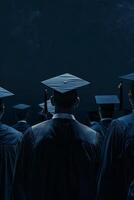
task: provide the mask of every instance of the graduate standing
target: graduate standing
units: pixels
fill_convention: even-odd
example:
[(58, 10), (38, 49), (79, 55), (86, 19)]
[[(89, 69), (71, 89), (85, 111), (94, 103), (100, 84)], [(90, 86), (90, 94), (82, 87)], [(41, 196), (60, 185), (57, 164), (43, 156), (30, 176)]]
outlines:
[(95, 95), (96, 104), (98, 105), (98, 109), (100, 118), (100, 122), (96, 123), (94, 123), (91, 127), (91, 128), (99, 133), (100, 133), (100, 141), (101, 145), (102, 145), (108, 133), (108, 129), (113, 119), (113, 117), (115, 113), (115, 105), (120, 103), (119, 100), (118, 96), (116, 95), (97, 95), (96, 97)]
[(47, 86), (53, 89), (54, 93), (51, 101), (55, 108), (55, 113), (52, 119), (41, 123), (30, 128), (24, 136), (22, 144), (22, 150), (17, 165), (14, 183), (13, 200), (23, 199), (32, 200), (94, 200), (96, 191), (96, 179), (99, 160), (98, 137), (97, 133), (88, 127), (78, 122), (73, 115), (75, 109), (78, 105), (79, 99), (76, 89), (89, 84), (90, 83), (70, 74), (64, 74), (42, 82)]
[(134, 178), (134, 141), (134, 88), (134, 72), (133, 74), (129, 74), (121, 77), (122, 79), (127, 80), (130, 85), (129, 96), (130, 104), (131, 102), (132, 111), (131, 113), (125, 116), (119, 118), (113, 121), (110, 128), (109, 132), (109, 136), (107, 142), (105, 151), (104, 158), (100, 175), (98, 186), (97, 200), (126, 200), (130, 183)]
[(4, 98), (14, 95), (12, 93), (1, 87), (0, 88), (0, 199), (3, 200), (10, 200), (11, 198), (11, 191), (12, 187), (13, 179), (15, 164), (19, 148), (19, 145), (22, 138), (22, 134), (9, 126), (6, 125), (2, 123), (2, 117), (4, 113), (5, 109), (5, 107), (3, 101)]
[(31, 106), (26, 104), (18, 104), (13, 107), (15, 109), (16, 113), (17, 120), (18, 120), (16, 124), (12, 126), (14, 127), (12, 128), (14, 128), (19, 131), (23, 133), (30, 127), (30, 125), (27, 120), (29, 115), (29, 110)]

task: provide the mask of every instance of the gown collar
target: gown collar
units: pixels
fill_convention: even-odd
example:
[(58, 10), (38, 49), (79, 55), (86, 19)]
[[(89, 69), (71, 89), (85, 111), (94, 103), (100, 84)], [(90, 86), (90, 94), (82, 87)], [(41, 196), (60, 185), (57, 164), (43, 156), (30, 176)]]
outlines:
[(103, 118), (99, 121), (108, 121), (112, 120), (112, 118)]
[(56, 113), (58, 114), (54, 114), (52, 118), (53, 119), (59, 118), (62, 119), (71, 119), (75, 120), (75, 118), (73, 114), (63, 113)]
[(18, 123), (27, 123), (27, 121), (25, 120), (19, 120)]

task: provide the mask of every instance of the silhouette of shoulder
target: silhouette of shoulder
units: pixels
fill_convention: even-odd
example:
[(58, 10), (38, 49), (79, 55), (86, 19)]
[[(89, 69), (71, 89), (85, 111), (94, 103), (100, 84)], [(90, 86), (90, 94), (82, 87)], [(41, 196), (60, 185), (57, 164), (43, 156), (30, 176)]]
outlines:
[(62, 132), (64, 134), (68, 132), (71, 132), (76, 140), (80, 140), (83, 142), (85, 142), (91, 144), (96, 145), (98, 141), (98, 133), (87, 126), (83, 124), (82, 124), (76, 120), (60, 119), (51, 119), (33, 126), (34, 127), (29, 128), (27, 132), (31, 134), (33, 134), (33, 136), (32, 136), (36, 142), (39, 142), (40, 140), (49, 139), (47, 138), (52, 139), (56, 137), (56, 135)]
[(5, 144), (9, 145), (13, 145), (20, 141), (21, 141), (22, 137), (22, 133), (11, 127), (5, 124), (0, 124), (0, 144), (4, 144), (7, 145)]

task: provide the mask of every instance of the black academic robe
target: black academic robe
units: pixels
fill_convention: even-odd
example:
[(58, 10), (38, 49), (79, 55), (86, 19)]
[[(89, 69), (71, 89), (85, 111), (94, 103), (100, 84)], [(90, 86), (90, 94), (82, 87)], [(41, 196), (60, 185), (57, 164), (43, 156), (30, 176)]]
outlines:
[(8, 126), (1, 123), (0, 124), (0, 200), (10, 200), (11, 198), (11, 193), (13, 178), (14, 171), (15, 165), (16, 160), (19, 149), (19, 145), (22, 137), (22, 134), (14, 129)]
[(105, 138), (106, 134), (107, 134), (107, 130), (109, 127), (112, 121), (112, 118), (107, 118), (105, 119), (104, 119), (99, 122), (97, 122), (91, 126), (91, 128), (101, 134), (99, 135), (103, 138)]
[(108, 129), (112, 121), (112, 118), (107, 118), (105, 119), (104, 119), (99, 122), (97, 122), (91, 126), (92, 129), (99, 133), (99, 142), (101, 150), (101, 157), (102, 159), (105, 149), (106, 142), (108, 135)]
[(13, 200), (23, 200), (21, 199), (30, 200), (94, 200), (96, 191), (96, 179), (99, 161), (98, 137), (97, 133), (86, 126), (73, 119), (61, 119), (52, 119), (41, 123), (31, 128), (25, 133), (22, 144), (22, 148), (17, 164), (13, 192)]
[(23, 133), (31, 126), (27, 123), (29, 122), (23, 121), (18, 121), (14, 126), (13, 124), (13, 128), (14, 128), (22, 133)]
[(109, 135), (107, 139), (107, 142), (103, 161), (100, 175), (98, 185), (97, 200), (126, 200), (127, 198), (128, 189), (131, 181), (133, 177), (134, 167), (132, 164), (130, 157), (129, 149), (130, 145), (128, 145), (134, 136), (134, 113), (131, 113), (130, 115), (124, 116), (113, 121), (109, 130)]
[(37, 123), (40, 123), (44, 121), (52, 119), (53, 115), (52, 113), (48, 112), (46, 116), (42, 111), (38, 113), (38, 119)]

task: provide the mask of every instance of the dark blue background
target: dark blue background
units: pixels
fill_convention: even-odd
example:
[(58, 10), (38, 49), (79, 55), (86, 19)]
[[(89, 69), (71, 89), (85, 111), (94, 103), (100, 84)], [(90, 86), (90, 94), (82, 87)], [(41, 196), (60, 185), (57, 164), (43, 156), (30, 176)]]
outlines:
[(82, 90), (80, 90), (82, 95), (81, 111), (94, 109), (89, 98), (90, 95), (107, 93), (108, 94), (117, 92), (118, 76), (124, 74), (134, 72), (134, 2), (129, 0), (125, 1), (114, 0), (110, 1), (106, 0), (61, 0), (56, 1), (54, 0), (37, 0), (39, 1), (27, 0), (22, 1), (14, 0), (13, 1), (6, 0), (1, 3), (0, 10), (1, 14), (0, 23), (0, 50), (1, 54), (0, 65), (0, 85), (10, 90), (16, 94), (16, 97), (10, 99), (9, 105), (11, 104), (22, 102), (33, 104), (34, 106), (42, 100), (42, 88), (40, 81), (59, 74), (66, 72), (72, 73), (92, 82), (92, 85)]

